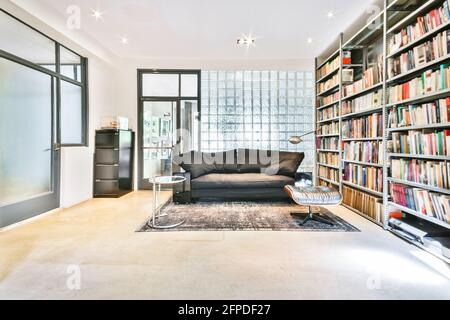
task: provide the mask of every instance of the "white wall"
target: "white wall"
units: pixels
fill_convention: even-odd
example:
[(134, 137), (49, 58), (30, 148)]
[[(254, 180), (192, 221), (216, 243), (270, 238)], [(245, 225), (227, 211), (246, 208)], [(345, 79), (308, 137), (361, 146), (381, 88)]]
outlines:
[(95, 142), (95, 130), (99, 128), (102, 117), (116, 114), (115, 93), (115, 86), (114, 82), (115, 74), (114, 68), (109, 64), (102, 61), (96, 57), (88, 55), (89, 61), (89, 147), (63, 148), (62, 153), (61, 178), (61, 207), (66, 208), (92, 198), (93, 194), (93, 162)]

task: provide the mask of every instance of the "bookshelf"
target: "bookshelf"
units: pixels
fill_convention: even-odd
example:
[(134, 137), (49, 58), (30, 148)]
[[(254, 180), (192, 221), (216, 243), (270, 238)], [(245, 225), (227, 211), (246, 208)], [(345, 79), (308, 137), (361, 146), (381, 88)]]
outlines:
[(317, 185), (322, 185), (342, 189), (340, 176), (341, 168), (341, 121), (342, 73), (342, 33), (332, 45), (331, 54), (316, 58), (316, 90), (317, 94), (316, 105), (316, 156), (316, 163), (315, 180)]
[[(444, 114), (450, 111), (450, 2), (442, 0), (384, 0), (384, 9), (353, 35), (341, 34), (330, 53), (316, 59), (316, 72), (338, 57), (340, 62), (326, 74), (316, 75), (318, 85), (331, 79), (338, 79), (340, 83), (333, 83), (325, 90), (317, 91), (316, 129), (335, 123), (339, 127), (338, 149), (328, 148), (320, 142), (324, 139), (337, 137), (335, 132), (318, 133), (316, 184), (338, 187), (344, 197), (344, 206), (390, 231), (389, 220), (392, 212), (401, 212), (405, 215), (410, 215), (449, 230), (450, 221), (443, 221), (442, 210), (433, 209), (430, 214), (430, 206), (439, 205), (436, 201), (445, 201), (450, 195), (450, 181), (429, 182), (420, 178), (411, 179), (408, 175), (400, 177), (397, 172), (399, 163), (405, 167), (421, 165), (420, 169), (433, 170), (435, 179), (440, 176), (450, 180), (450, 151), (445, 149), (446, 144), (450, 147), (450, 113), (445, 119)], [(347, 134), (360, 129), (374, 115), (378, 115), (376, 134), (363, 132), (356, 136)], [(430, 197), (423, 213), (410, 207), (413, 188), (418, 197)], [(398, 195), (393, 193), (392, 186), (403, 186), (410, 197), (409, 203), (397, 203)], [(372, 172), (371, 176), (381, 177), (375, 188), (360, 181), (358, 174)], [(319, 174), (329, 172), (319, 168), (338, 170), (340, 175), (335, 181)], [(373, 69), (376, 65), (377, 71), (374, 81), (365, 81), (365, 76), (374, 77)], [(448, 17), (437, 18), (436, 14), (446, 12), (448, 3)], [(353, 70), (353, 81), (348, 81), (349, 70)], [(430, 14), (434, 15), (432, 19), (420, 18)], [(410, 27), (418, 22), (423, 22), (420, 26)], [(348, 56), (351, 52), (351, 61), (344, 61)], [(427, 171), (426, 177), (431, 180)]]
[[(386, 76), (386, 92), (385, 111), (388, 118), (385, 135), (388, 142), (386, 146), (386, 172), (384, 196), (385, 210), (385, 228), (389, 229), (389, 217), (393, 211), (416, 217), (448, 230), (450, 226), (448, 218), (450, 214), (442, 204), (450, 198), (449, 171), (450, 152), (445, 150), (446, 139), (445, 132), (450, 133), (450, 120), (447, 116), (450, 109), (450, 81), (446, 81), (445, 69), (450, 64), (450, 39), (447, 34), (450, 29), (450, 9), (448, 1), (439, 0), (422, 1), (408, 11), (403, 6), (387, 8), (388, 16), (402, 11), (403, 19), (387, 20), (386, 41), (386, 64), (389, 69)], [(428, 15), (433, 17), (430, 24), (418, 24)], [(429, 81), (433, 76), (437, 81), (431, 85)], [(438, 16), (437, 9), (447, 17)], [(434, 141), (426, 141), (429, 136)], [(403, 91), (400, 95), (399, 88)], [(439, 132), (445, 133), (439, 136)], [(417, 80), (420, 85), (416, 86)]]

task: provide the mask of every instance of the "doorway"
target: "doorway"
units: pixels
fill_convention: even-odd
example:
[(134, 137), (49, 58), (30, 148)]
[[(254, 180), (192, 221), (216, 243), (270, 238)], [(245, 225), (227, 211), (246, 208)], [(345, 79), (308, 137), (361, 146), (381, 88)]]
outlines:
[(2, 76), (0, 80), (0, 86), (2, 90), (0, 97), (0, 228), (29, 218), (38, 214), (52, 210), (59, 207), (59, 184), (60, 150), (57, 141), (55, 96), (56, 88), (56, 81), (52, 76), (6, 59), (0, 57), (0, 72)]
[(138, 186), (140, 190), (152, 190), (152, 185), (148, 180), (156, 176), (169, 176), (174, 173), (172, 161), (174, 149), (178, 150), (182, 153), (200, 149), (200, 70), (138, 70), (138, 86), (139, 90), (138, 105), (138, 157), (139, 161)]

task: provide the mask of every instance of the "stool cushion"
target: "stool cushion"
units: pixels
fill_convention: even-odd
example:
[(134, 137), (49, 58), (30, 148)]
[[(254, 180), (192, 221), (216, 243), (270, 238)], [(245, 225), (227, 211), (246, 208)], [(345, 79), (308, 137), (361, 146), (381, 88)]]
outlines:
[(289, 195), (293, 201), (300, 205), (306, 206), (315, 205), (323, 206), (332, 205), (339, 205), (342, 201), (342, 197), (340, 193), (336, 190), (328, 187), (323, 186), (315, 187), (308, 187), (302, 188), (294, 186), (286, 186), (285, 190)]

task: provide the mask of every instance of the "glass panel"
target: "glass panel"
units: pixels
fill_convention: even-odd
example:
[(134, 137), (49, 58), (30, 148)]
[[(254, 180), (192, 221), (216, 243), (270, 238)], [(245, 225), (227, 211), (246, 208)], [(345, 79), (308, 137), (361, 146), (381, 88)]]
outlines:
[(198, 95), (198, 76), (196, 75), (182, 74), (181, 77), (181, 96), (184, 97), (197, 97)]
[(24, 59), (42, 66), (52, 71), (56, 71), (55, 64), (55, 42), (1, 11), (0, 12), (0, 49)]
[[(244, 71), (230, 72), (218, 71), (213, 74), (219, 74), (218, 81), (207, 83), (212, 77), (204, 74), (208, 72), (210, 76), (214, 71), (202, 72), (202, 87), (210, 87), (210, 92), (202, 92), (202, 113), (203, 130), (201, 138), (201, 149), (206, 152), (221, 151), (236, 148), (250, 147), (275, 150), (305, 152), (307, 150), (314, 150), (314, 139), (309, 135), (301, 145), (292, 145), (287, 142), (290, 136), (303, 134), (312, 131), (314, 118), (313, 113), (313, 91), (307, 88), (311, 84), (298, 79), (312, 79), (312, 72), (265, 71), (261, 72)], [(213, 98), (211, 92), (212, 87), (227, 88), (225, 98), (219, 101), (221, 108), (211, 116)], [(314, 153), (308, 152), (302, 166), (301, 171), (313, 171), (314, 165)], [(237, 83), (232, 83), (234, 78)]]
[(0, 58), (0, 206), (25, 200), (52, 191), (51, 183), (52, 169), (52, 84), (50, 76), (12, 62)]
[(83, 124), (82, 101), (82, 87), (69, 83), (65, 81), (61, 81), (61, 140), (62, 144), (79, 144), (83, 143), (83, 129), (82, 122)]
[(181, 130), (182, 128), (181, 137), (181, 153), (184, 153), (199, 149), (199, 132), (200, 128), (199, 123), (198, 101), (181, 101)]
[(155, 176), (164, 175), (171, 175), (171, 171), (172, 147), (174, 143), (174, 127), (176, 123), (176, 102), (145, 102), (143, 112), (143, 144), (144, 148), (143, 157), (143, 179), (148, 179)]
[(143, 74), (143, 96), (148, 97), (178, 97), (180, 92), (179, 87), (179, 74)]
[(82, 78), (81, 58), (80, 56), (67, 49), (60, 45), (60, 73), (65, 76), (77, 81), (81, 82)]

